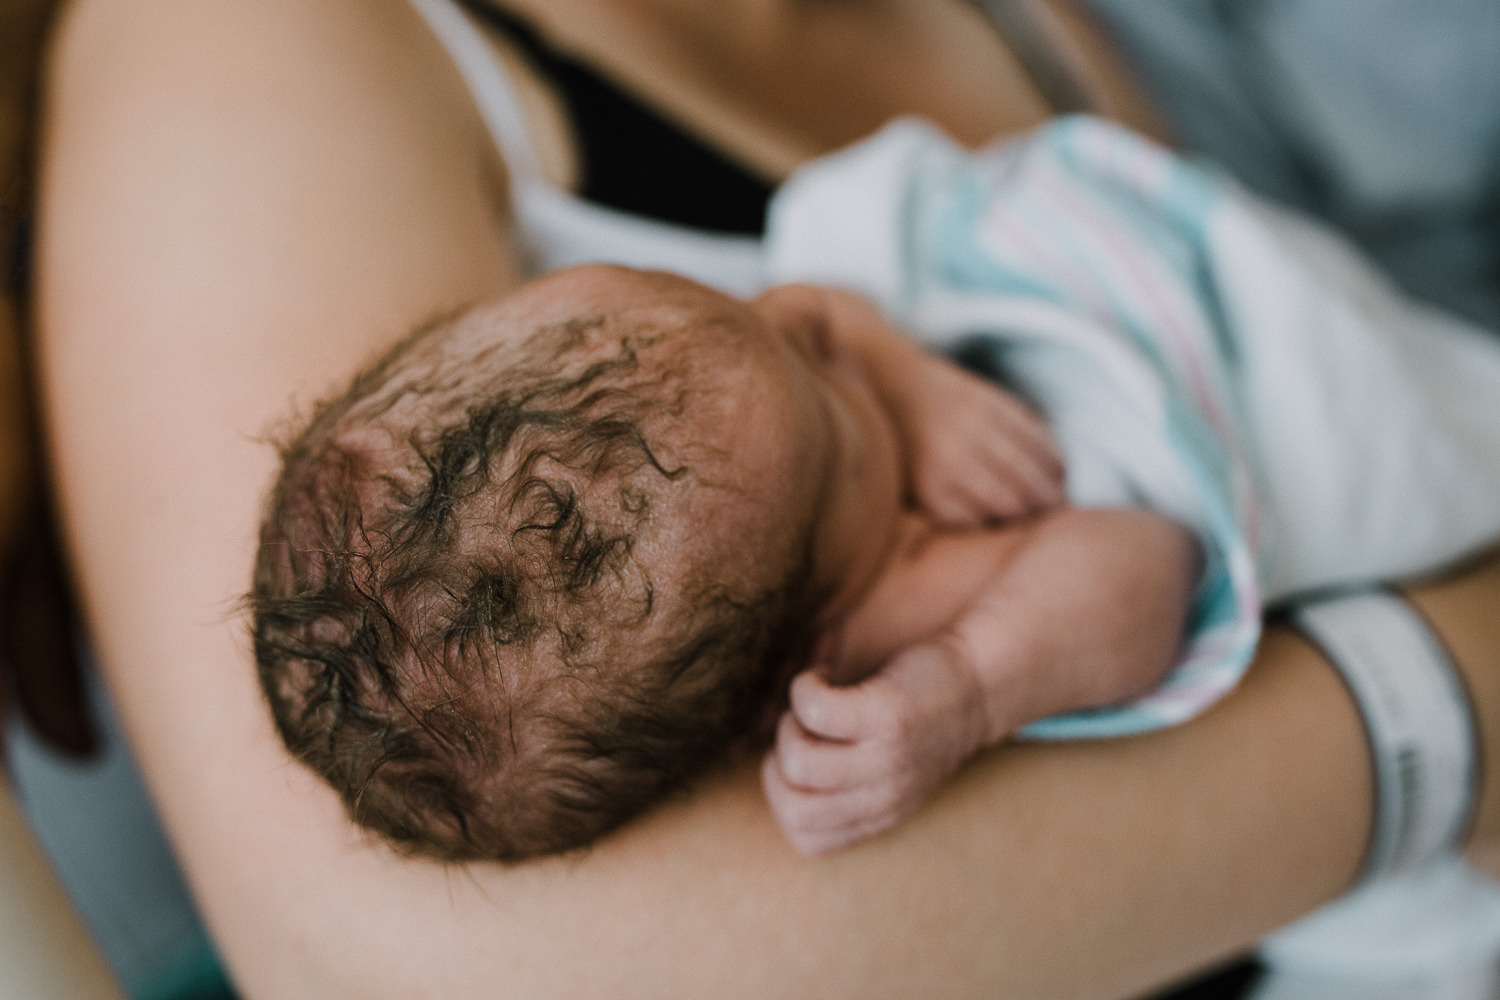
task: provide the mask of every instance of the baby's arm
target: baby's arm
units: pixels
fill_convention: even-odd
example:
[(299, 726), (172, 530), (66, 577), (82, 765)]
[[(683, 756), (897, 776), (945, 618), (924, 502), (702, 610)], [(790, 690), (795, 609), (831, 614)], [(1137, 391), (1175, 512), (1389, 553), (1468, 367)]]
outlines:
[(1182, 641), (1185, 616), (1199, 569), (1196, 542), (1188, 531), (1165, 517), (1146, 511), (1068, 508), (1017, 529), (1028, 535), (951, 623), (894, 653), (872, 674), (851, 686), (831, 683), (838, 664), (815, 665), (796, 678), (762, 777), (776, 819), (796, 848), (810, 855), (836, 850), (897, 823), (913, 811), (972, 754), (1004, 739), (1026, 723), (1052, 714), (1114, 703), (1148, 690), (1170, 667)]
[(819, 288), (837, 337), (860, 357), (898, 429), (906, 457), (909, 487), (915, 505), (944, 527), (973, 527), (1041, 512), (1063, 502), (1063, 465), (1045, 423), (1014, 395), (912, 342), (888, 324), (873, 305), (849, 292)]

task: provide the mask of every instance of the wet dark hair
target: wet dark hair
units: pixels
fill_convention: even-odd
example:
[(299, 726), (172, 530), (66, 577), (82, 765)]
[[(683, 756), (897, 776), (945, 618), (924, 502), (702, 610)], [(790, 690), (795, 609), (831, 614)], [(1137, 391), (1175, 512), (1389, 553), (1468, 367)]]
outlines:
[(647, 434), (690, 435), (691, 356), (666, 365), (642, 362), (666, 332), (638, 318), (598, 315), (538, 325), (519, 341), (482, 343), (483, 314), (433, 324), (396, 346), (281, 446), (282, 464), (263, 519), (249, 608), (259, 677), (288, 750), (337, 789), (354, 820), (405, 850), (446, 859), (516, 860), (586, 845), (690, 781), (748, 738), (806, 647), (817, 601), (808, 591), (812, 525), (787, 526), (769, 579), (750, 579), (731, 552), (689, 551), (671, 575), (679, 594), (660, 593), (637, 546), (643, 531), (659, 526), (664, 498), (673, 491), (720, 489), (686, 465), (665, 465)]

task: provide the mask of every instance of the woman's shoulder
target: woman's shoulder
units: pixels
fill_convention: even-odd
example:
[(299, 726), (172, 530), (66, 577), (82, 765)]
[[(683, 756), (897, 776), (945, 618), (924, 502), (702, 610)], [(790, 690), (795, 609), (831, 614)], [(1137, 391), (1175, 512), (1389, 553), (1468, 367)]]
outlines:
[(432, 67), (420, 65), (420, 59), (437, 60), (437, 51), (420, 29), (421, 21), (405, 0), (320, 0), (316, 4), (289, 0), (229, 0), (207, 4), (193, 0), (76, 0), (67, 5), (56, 27), (53, 51), (54, 68), (71, 77), (107, 79), (115, 84), (157, 85), (194, 84), (214, 91), (237, 82), (292, 85), (318, 80), (349, 79), (363, 70), (390, 78), (414, 78)]
[(457, 75), (415, 11), (403, 0), (232, 0), (207, 4), (192, 0), (79, 0), (69, 6), (56, 29), (49, 66), (48, 104), (53, 124), (77, 124), (101, 143), (121, 144), (121, 151), (154, 149), (165, 163), (170, 154), (244, 153), (237, 145), (271, 152), (297, 142), (321, 140), (331, 153), (356, 133), (403, 132), (427, 142), (476, 137), (482, 130)]
[(54, 332), (95, 326), (105, 318), (91, 312), (128, 303), (141, 328), (123, 332), (135, 337), (201, 337), (203, 312), (222, 314), (221, 335), (261, 340), (273, 323), (289, 337), (345, 337), (352, 344), (484, 293), (512, 272), (498, 160), (466, 91), (422, 21), (404, 0), (80, 0), (60, 24), (51, 55), (41, 177), (41, 298), (64, 307), (52, 313)]

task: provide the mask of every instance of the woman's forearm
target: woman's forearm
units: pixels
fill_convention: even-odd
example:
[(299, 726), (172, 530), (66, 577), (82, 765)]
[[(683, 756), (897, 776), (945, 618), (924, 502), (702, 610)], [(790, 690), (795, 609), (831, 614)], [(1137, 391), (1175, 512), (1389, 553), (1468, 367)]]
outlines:
[[(1369, 805), (1362, 738), (1339, 682), (1298, 640), (1274, 631), (1262, 661), (1243, 690), (1204, 720), (1157, 736), (1108, 744), (1012, 747), (981, 759), (925, 810), (887, 836), (833, 857), (804, 863), (773, 847), (754, 788), (728, 782), (695, 808), (674, 812), (591, 860), (597, 874), (616, 864), (647, 880), (652, 863), (660, 865), (670, 888), (648, 901), (651, 921), (668, 914), (673, 967), (686, 977), (672, 986), (726, 995), (800, 992), (812, 981), (825, 996), (1122, 997), (1251, 943), (1263, 932), (1335, 893), (1350, 880), (1362, 849)], [(715, 941), (733, 941), (737, 961), (714, 949)], [(698, 845), (675, 857), (675, 839)], [(755, 981), (740, 982), (748, 963)]]
[(507, 995), (649, 997), (804, 995), (814, 986), (822, 997), (1123, 998), (1234, 951), (1346, 887), (1360, 859), (1369, 813), (1367, 766), (1360, 727), (1338, 679), (1298, 640), (1275, 630), (1243, 689), (1200, 721), (1154, 736), (1113, 743), (1014, 747), (983, 757), (923, 811), (891, 833), (833, 857), (807, 861), (794, 854), (771, 825), (752, 774), (735, 772), (632, 827), (585, 857), (508, 870), (487, 866), (445, 871), (353, 844), (340, 819), (302, 776), (263, 781), (261, 810), (274, 809), (276, 837), (256, 855), (232, 816), (194, 818), (220, 827), (212, 858), (198, 848), (199, 874), (236, 970), (251, 996), (486, 996), (500, 984)]

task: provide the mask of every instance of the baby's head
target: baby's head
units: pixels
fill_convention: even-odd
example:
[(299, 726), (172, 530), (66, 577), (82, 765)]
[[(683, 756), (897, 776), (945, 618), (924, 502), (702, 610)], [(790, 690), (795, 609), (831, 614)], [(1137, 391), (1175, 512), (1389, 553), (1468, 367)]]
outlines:
[(409, 336), (320, 409), (283, 451), (283, 466), (268, 505), (250, 600), (260, 677), (287, 747), (338, 789), (355, 820), (409, 849), (445, 858), (517, 859), (584, 845), (661, 798), (747, 739), (805, 653), (837, 578), (818, 532), (833, 493), (839, 436), (807, 362), (819, 331), (798, 329), (797, 309), (738, 302), (672, 276), (596, 267), (560, 273)]

